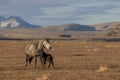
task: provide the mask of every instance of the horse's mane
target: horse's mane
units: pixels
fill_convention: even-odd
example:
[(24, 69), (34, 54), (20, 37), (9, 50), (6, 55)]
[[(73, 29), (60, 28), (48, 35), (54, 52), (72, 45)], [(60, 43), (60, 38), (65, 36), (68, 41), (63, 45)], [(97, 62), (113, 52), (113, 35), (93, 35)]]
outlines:
[[(37, 41), (33, 43), (35, 49), (37, 50), (38, 49), (39, 43), (39, 41)], [(43, 43), (45, 39), (44, 39), (42, 40), (41, 41), (41, 42), (40, 47), (41, 45), (40, 49), (42, 49), (43, 45)], [(39, 51), (37, 51), (37, 52), (38, 52)]]
[(33, 43), (35, 50), (36, 48), (37, 50), (38, 46), (39, 41), (37, 41)]

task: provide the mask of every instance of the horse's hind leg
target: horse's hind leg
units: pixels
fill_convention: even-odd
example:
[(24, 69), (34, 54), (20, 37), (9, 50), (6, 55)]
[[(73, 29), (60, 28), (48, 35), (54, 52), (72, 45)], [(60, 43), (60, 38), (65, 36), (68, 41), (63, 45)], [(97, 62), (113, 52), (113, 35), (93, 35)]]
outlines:
[(30, 56), (26, 55), (26, 68), (28, 65), (28, 61), (29, 57)]
[(33, 57), (30, 57), (29, 59), (29, 63), (31, 66), (31, 62), (33, 58)]

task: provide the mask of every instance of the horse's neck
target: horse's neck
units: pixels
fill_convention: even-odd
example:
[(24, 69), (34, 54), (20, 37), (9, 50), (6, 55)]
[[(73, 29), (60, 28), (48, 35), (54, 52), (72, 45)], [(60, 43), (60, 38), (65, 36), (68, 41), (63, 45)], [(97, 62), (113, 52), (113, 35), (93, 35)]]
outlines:
[(40, 51), (43, 52), (44, 52), (43, 48), (42, 47)]
[(44, 40), (42, 40), (39, 45), (39, 42), (38, 45), (37, 49), (42, 50), (44, 44)]
[(44, 45), (44, 39), (43, 41), (42, 39), (41, 44), (38, 44), (41, 46), (37, 48), (37, 52), (45, 52), (43, 51)]

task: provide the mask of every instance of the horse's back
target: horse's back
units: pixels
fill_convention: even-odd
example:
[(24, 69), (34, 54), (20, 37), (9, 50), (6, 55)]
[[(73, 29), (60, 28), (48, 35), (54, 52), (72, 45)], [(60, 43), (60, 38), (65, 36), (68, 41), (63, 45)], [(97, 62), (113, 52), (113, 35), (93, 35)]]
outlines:
[(36, 53), (35, 52), (36, 50), (33, 44), (30, 44), (26, 46), (25, 51), (25, 55), (32, 56), (30, 57), (35, 56)]

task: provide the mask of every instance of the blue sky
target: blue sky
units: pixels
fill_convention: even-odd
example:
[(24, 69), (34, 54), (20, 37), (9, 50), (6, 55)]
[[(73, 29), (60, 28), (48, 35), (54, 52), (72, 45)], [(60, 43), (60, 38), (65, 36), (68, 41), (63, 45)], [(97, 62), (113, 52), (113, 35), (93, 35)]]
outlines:
[(45, 26), (51, 25), (55, 25), (71, 23), (84, 24), (90, 25), (93, 24), (109, 22), (116, 21), (120, 22), (120, 0), (0, 0), (0, 16), (8, 17), (11, 16), (19, 16), (23, 19), (33, 24)]

